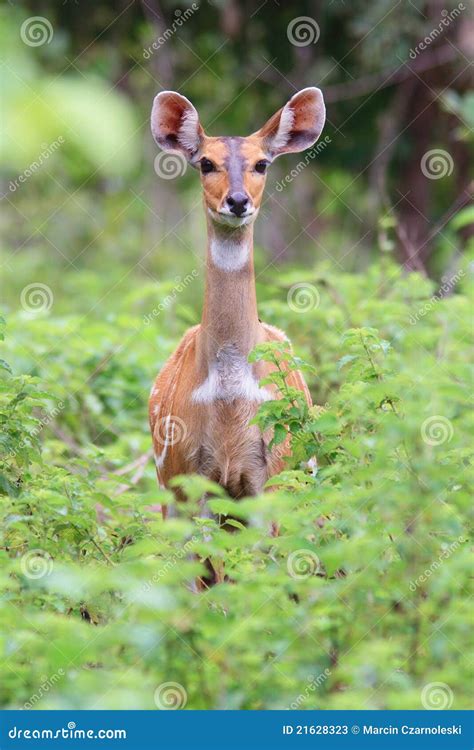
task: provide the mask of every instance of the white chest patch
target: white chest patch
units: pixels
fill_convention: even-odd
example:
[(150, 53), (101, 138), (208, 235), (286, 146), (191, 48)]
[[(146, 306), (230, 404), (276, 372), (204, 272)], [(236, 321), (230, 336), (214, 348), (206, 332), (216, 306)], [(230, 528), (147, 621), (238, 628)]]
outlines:
[(192, 394), (192, 400), (196, 403), (211, 403), (217, 400), (231, 401), (238, 399), (260, 402), (273, 398), (268, 390), (260, 387), (253, 374), (251, 366), (238, 351), (234, 344), (227, 344), (218, 351), (216, 359), (210, 368), (207, 378)]
[(250, 250), (250, 245), (246, 242), (236, 242), (232, 240), (226, 240), (211, 238), (210, 249), (212, 260), (219, 269), (226, 271), (236, 271), (241, 269), (248, 261)]

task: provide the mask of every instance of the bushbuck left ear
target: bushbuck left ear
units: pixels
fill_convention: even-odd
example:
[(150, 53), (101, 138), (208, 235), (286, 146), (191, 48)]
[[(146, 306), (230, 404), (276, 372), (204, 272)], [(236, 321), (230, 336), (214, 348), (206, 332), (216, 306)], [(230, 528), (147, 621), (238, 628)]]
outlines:
[(264, 140), (264, 147), (272, 157), (291, 152), (297, 152), (307, 149), (315, 143), (321, 134), (325, 121), (325, 107), (322, 93), (319, 88), (309, 87), (298, 92), (290, 99), (284, 107), (274, 114), (256, 134)]
[(151, 116), (151, 131), (156, 142), (164, 151), (181, 151), (190, 162), (199, 150), (204, 131), (199, 121), (198, 112), (187, 98), (173, 91), (165, 91), (158, 94), (154, 100)]

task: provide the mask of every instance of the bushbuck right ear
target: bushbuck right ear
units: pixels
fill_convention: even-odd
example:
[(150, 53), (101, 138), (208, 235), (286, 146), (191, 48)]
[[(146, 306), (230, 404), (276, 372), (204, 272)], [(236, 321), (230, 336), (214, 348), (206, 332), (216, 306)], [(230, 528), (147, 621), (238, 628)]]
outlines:
[(325, 107), (322, 92), (317, 87), (310, 87), (297, 92), (287, 103), (284, 107), (274, 114), (260, 130), (255, 134), (261, 138), (268, 153), (273, 158), (286, 153), (303, 151), (313, 145), (319, 137), (324, 126), (325, 120)]
[(188, 99), (176, 92), (170, 91), (164, 91), (155, 96), (151, 116), (151, 131), (156, 142), (164, 151), (181, 151), (188, 161), (192, 161), (199, 150), (204, 133), (202, 126), (200, 125), (197, 111)]

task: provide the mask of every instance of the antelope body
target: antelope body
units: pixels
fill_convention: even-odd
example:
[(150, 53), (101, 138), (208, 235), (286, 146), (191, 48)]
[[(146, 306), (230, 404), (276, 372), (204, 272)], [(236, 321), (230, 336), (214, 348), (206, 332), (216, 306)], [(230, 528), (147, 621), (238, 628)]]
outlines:
[[(261, 493), (267, 479), (282, 470), (289, 446), (287, 441), (268, 451), (269, 436), (262, 436), (257, 426), (249, 424), (263, 400), (279, 398), (274, 385), (260, 386), (259, 382), (272, 368), (269, 363), (248, 364), (247, 357), (257, 343), (287, 340), (283, 332), (258, 319), (253, 260), (253, 225), (261, 203), (267, 166), (280, 154), (304, 150), (316, 142), (324, 126), (325, 112), (322, 94), (318, 88), (307, 88), (294, 95), (260, 130), (247, 137), (210, 137), (205, 134), (193, 105), (179, 93), (164, 91), (155, 97), (151, 118), (152, 133), (158, 145), (164, 150), (181, 152), (192, 166), (200, 169), (208, 234), (205, 294), (201, 324), (189, 329), (155, 381), (149, 401), (149, 413), (158, 479), (165, 486), (177, 474), (200, 473), (221, 484), (234, 498)], [(302, 391), (310, 405), (310, 395), (300, 372), (288, 372), (287, 383)]]

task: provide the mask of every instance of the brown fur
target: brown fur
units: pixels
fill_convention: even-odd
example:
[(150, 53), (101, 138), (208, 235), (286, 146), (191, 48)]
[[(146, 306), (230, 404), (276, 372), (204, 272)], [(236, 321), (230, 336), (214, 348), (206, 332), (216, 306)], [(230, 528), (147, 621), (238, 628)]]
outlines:
[[(199, 382), (198, 351), (202, 334), (201, 326), (195, 326), (187, 331), (174, 354), (167, 362), (156, 379), (149, 404), (150, 425), (157, 455), (163, 452), (162, 435), (163, 418), (170, 414), (177, 418), (177, 433), (181, 419), (186, 427), (186, 436), (169, 447), (164, 465), (157, 470), (158, 479), (161, 485), (167, 486), (170, 479), (178, 474), (201, 473), (224, 486), (233, 497), (256, 494), (262, 491), (266, 480), (284, 468), (284, 456), (289, 454), (288, 441), (278, 446), (270, 453), (267, 448), (271, 436), (267, 435), (263, 437), (256, 426), (248, 426), (259, 405), (240, 399), (230, 403), (223, 402), (210, 405), (190, 403), (190, 395)], [(290, 372), (287, 378), (288, 384), (304, 392), (307, 402), (311, 405), (310, 394), (300, 372)], [(286, 338), (281, 331), (269, 325), (261, 324), (261, 341), (282, 341)], [(259, 363), (259, 377), (265, 377), (273, 368), (267, 363)], [(161, 442), (155, 439), (155, 428), (157, 424), (161, 434)], [(273, 388), (273, 396), (278, 399), (279, 393)]]
[[(269, 451), (270, 434), (261, 435), (256, 425), (249, 425), (259, 406), (259, 390), (245, 391), (245, 397), (239, 395), (239, 378), (244, 378), (248, 354), (258, 343), (285, 340), (284, 332), (262, 322), (258, 319), (253, 260), (253, 226), (251, 222), (229, 226), (221, 220), (230, 189), (245, 192), (253, 209), (259, 209), (266, 179), (255, 167), (260, 160), (270, 161), (281, 153), (302, 150), (315, 142), (324, 124), (324, 105), (321, 92), (313, 88), (297, 93), (285, 107), (274, 115), (261, 130), (246, 138), (217, 138), (207, 136), (199, 123), (196, 111), (189, 101), (175, 92), (163, 92), (155, 100), (152, 116), (152, 130), (157, 143), (164, 149), (180, 149), (195, 167), (204, 159), (211, 160), (214, 169), (201, 175), (209, 238), (207, 257), (206, 286), (201, 324), (188, 330), (174, 353), (166, 363), (155, 381), (149, 404), (150, 425), (157, 459), (157, 474), (161, 485), (168, 486), (170, 479), (179, 474), (200, 473), (223, 485), (234, 498), (261, 493), (268, 478), (282, 470), (290, 448), (288, 440)], [(217, 261), (211, 250), (217, 243), (224, 254), (233, 243), (249, 249), (244, 261), (230, 270)], [(212, 400), (202, 403), (192, 400), (196, 389), (206, 383), (213, 368), (218, 371), (225, 394), (217, 393)], [(288, 372), (287, 382), (304, 393), (307, 403), (311, 404), (310, 394), (300, 372)], [(251, 366), (251, 382), (262, 380), (272, 369), (271, 363), (259, 362)], [(271, 398), (281, 396), (274, 385), (267, 385)], [(233, 360), (239, 365), (233, 370)]]
[[(226, 160), (228, 156), (228, 150), (225, 139), (203, 136), (200, 157), (210, 159), (218, 170), (201, 176), (203, 191), (204, 203), (216, 212), (220, 210), (229, 192), (229, 177), (226, 167)], [(266, 152), (264, 148), (264, 141), (258, 134), (245, 138), (239, 139), (241, 156), (244, 161), (243, 184), (254, 205), (259, 206), (261, 201), (265, 184), (265, 176), (256, 172), (253, 168), (256, 163), (266, 158)]]
[[(162, 456), (165, 419), (169, 414), (176, 425), (176, 442), (168, 446), (164, 463), (156, 470), (161, 485), (167, 486), (170, 479), (178, 474), (201, 473), (221, 484), (235, 497), (262, 492), (266, 479), (284, 469), (284, 456), (289, 454), (288, 441), (268, 452), (269, 434), (262, 437), (257, 427), (248, 425), (258, 409), (259, 403), (240, 399), (231, 402), (217, 401), (211, 404), (192, 403), (192, 393), (207, 377), (209, 366), (223, 346), (230, 341), (236, 344), (239, 351), (245, 356), (259, 343), (270, 341), (283, 341), (287, 338), (282, 331), (258, 320), (252, 258), (243, 270), (231, 273), (218, 270), (209, 258), (207, 268), (207, 285), (201, 324), (188, 330), (174, 353), (164, 366), (155, 382), (149, 402), (150, 425), (154, 441), (155, 455)], [(304, 392), (307, 402), (311, 404), (309, 392), (300, 372), (289, 372), (287, 378), (287, 383)], [(260, 362), (253, 366), (255, 377), (260, 380), (274, 368), (270, 363)], [(275, 399), (280, 395), (274, 386), (266, 386)]]

